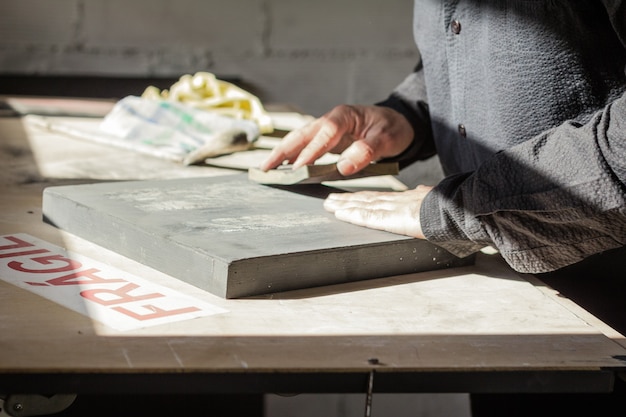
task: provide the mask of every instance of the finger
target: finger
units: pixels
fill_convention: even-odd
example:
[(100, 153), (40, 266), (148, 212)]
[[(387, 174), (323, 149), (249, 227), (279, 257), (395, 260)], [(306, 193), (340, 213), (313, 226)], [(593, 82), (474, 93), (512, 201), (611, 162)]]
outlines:
[(340, 209), (349, 208), (364, 208), (384, 210), (395, 210), (400, 206), (413, 201), (413, 199), (403, 196), (403, 193), (397, 192), (388, 192), (363, 191), (352, 193), (332, 193), (324, 200), (324, 208), (329, 211), (333, 212)]
[(376, 139), (362, 140), (354, 141), (341, 155), (337, 165), (337, 167), (340, 173), (345, 176), (351, 175), (363, 169), (377, 159), (377, 153), (376, 146), (378, 146), (378, 140)]
[(368, 191), (359, 191), (357, 192), (333, 193), (329, 194), (326, 199), (329, 200), (371, 200), (381, 195), (381, 194), (385, 194), (388, 192)]
[(319, 158), (331, 150), (341, 141), (345, 131), (336, 124), (332, 122), (328, 122), (323, 123), (315, 135), (305, 147), (300, 152), (293, 164), (294, 169), (312, 163)]
[(336, 218), (343, 221), (360, 226), (423, 239), (424, 237), (418, 217), (409, 212), (402, 210), (396, 210), (376, 209), (360, 207), (348, 207), (350, 208), (341, 209), (334, 212)]
[(327, 196), (326, 201), (361, 201), (365, 202), (386, 201), (409, 201), (415, 199), (414, 193), (416, 194), (414, 190), (409, 190), (401, 192), (393, 191), (362, 191), (350, 193), (332, 193)]
[(334, 213), (336, 218), (343, 221), (360, 226), (402, 235), (421, 238), (423, 237), (419, 225), (419, 221), (399, 215), (396, 211), (392, 210), (373, 209), (365, 208), (348, 208), (339, 210)]
[(353, 199), (351, 200), (326, 200), (324, 203), (324, 208), (328, 211), (334, 213), (341, 210), (354, 209), (373, 210), (392, 211), (398, 209), (399, 203), (391, 200), (373, 200), (375, 201)]
[(354, 205), (355, 204), (368, 204), (372, 201), (373, 197), (365, 194), (369, 192), (357, 192), (355, 193), (333, 193), (328, 195), (323, 204), (324, 209), (330, 212), (335, 212), (336, 210), (344, 207), (348, 204)]
[(434, 188), (431, 186), (420, 185), (414, 189), (402, 191), (362, 191), (350, 193), (333, 193), (329, 194), (328, 198), (341, 200), (350, 199), (367, 199), (371, 201), (377, 200), (394, 201), (402, 202), (409, 201), (420, 201)]
[(334, 212), (336, 218), (343, 221), (360, 226), (366, 227), (379, 230), (386, 230), (390, 227), (389, 223), (388, 212), (383, 210), (375, 210), (359, 207), (349, 207), (347, 208), (343, 208)]
[(298, 156), (302, 149), (304, 149), (311, 138), (315, 136), (320, 127), (319, 121), (315, 121), (299, 129), (288, 133), (272, 151), (268, 157), (260, 164), (260, 169), (266, 171), (275, 167), (281, 164), (285, 161), (291, 161)]

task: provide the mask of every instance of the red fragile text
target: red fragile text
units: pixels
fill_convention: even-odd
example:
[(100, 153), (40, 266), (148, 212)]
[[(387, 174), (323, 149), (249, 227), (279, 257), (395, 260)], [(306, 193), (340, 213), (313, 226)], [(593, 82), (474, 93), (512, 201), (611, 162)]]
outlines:
[(164, 291), (155, 291), (155, 287), (149, 288), (140, 282), (135, 282), (131, 279), (117, 276), (111, 276), (100, 268), (96, 268), (47, 249), (26, 241), (17, 236), (1, 236), (4, 241), (0, 241), (0, 261), (10, 270), (23, 274), (23, 283), (34, 287), (57, 287), (76, 286), (77, 292), (86, 303), (93, 303), (139, 321), (153, 320), (166, 317), (196, 312), (201, 308), (192, 305), (172, 307), (168, 300), (168, 294)]

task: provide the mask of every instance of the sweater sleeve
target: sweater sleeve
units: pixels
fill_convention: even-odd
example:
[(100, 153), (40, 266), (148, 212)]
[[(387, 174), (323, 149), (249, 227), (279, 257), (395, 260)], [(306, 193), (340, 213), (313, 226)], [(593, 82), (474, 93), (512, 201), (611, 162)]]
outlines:
[(487, 245), (495, 246), (511, 266), (518, 271), (530, 273), (548, 272), (578, 262), (591, 254), (626, 245), (626, 93), (597, 113), (585, 124), (567, 122), (528, 141), (495, 154), (474, 172), (452, 176), (443, 180), (425, 199), (419, 216), (427, 239), (460, 256), (465, 256)]
[(412, 127), (414, 132), (414, 137), (410, 146), (399, 155), (391, 158), (387, 158), (386, 161), (399, 161), (401, 168), (415, 161), (427, 159), (436, 153), (432, 130), (422, 64), (420, 59), (414, 70), (391, 94), (387, 99), (375, 105), (391, 108), (399, 112), (408, 120)]

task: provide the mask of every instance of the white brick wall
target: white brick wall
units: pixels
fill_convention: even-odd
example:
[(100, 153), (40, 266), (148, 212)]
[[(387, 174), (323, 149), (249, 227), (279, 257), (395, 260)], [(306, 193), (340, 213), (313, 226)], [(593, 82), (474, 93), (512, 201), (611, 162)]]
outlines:
[(411, 28), (412, 0), (406, 0), (42, 0), (2, 0), (0, 7), (0, 74), (79, 75), (146, 77), (174, 77), (203, 70), (226, 76), (240, 77), (266, 101), (293, 103), (308, 113), (319, 115), (339, 103), (370, 103), (383, 98), (411, 70), (417, 59)]

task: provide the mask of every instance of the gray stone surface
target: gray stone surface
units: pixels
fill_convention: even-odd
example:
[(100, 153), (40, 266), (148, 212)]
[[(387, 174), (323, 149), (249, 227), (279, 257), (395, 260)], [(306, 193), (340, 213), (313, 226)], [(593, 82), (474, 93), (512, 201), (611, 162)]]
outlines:
[(250, 182), (244, 174), (225, 177), (123, 182), (51, 187), (44, 190), (43, 213), (46, 222), (225, 298), (234, 298), (443, 268), (469, 263), (471, 259), (461, 260), (425, 241), (356, 226), (339, 221), (323, 209), (321, 199), (332, 189), (319, 185), (307, 185), (291, 187), (271, 187)]

